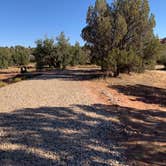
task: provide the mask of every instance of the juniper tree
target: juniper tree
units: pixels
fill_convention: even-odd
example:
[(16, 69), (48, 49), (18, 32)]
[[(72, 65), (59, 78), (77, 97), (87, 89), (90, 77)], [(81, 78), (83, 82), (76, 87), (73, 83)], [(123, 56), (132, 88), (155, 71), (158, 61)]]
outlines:
[(36, 41), (37, 46), (36, 47), (33, 54), (34, 54), (37, 64), (37, 68), (40, 69), (41, 69), (45, 66), (53, 67), (56, 68), (60, 68), (65, 69), (68, 64), (69, 66), (69, 64), (71, 60), (70, 50), (70, 46), (69, 39), (66, 38), (64, 33), (63, 32), (56, 38), (56, 42), (54, 39), (45, 38), (44, 40), (40, 40)]
[(41, 69), (45, 66), (48, 65), (50, 67), (56, 67), (56, 57), (54, 40), (52, 39), (46, 38), (43, 40), (37, 40), (36, 43), (37, 46), (36, 47), (34, 50), (33, 55), (34, 53), (35, 59), (37, 64), (36, 65), (37, 69)]
[(76, 42), (74, 46), (71, 47), (71, 63), (69, 63), (73, 66), (77, 65), (81, 65), (86, 64), (88, 60), (88, 56), (87, 55), (86, 50), (81, 47), (79, 42)]
[(160, 53), (158, 57), (158, 61), (157, 59), (158, 64), (164, 65), (166, 70), (166, 44), (164, 41), (161, 45)]
[(61, 32), (59, 36), (56, 38), (57, 44), (56, 42), (57, 53), (57, 57), (58, 65), (60, 68), (65, 69), (69, 64), (71, 60), (70, 50), (70, 46), (69, 39), (65, 37), (65, 36), (64, 32)]
[(16, 46), (14, 47), (0, 47), (0, 68), (6, 68), (10, 66), (20, 66), (27, 65), (29, 62), (29, 57), (30, 53), (29, 48), (26, 48), (22, 46)]
[(3, 68), (8, 68), (12, 63), (11, 55), (10, 50), (9, 48), (0, 47), (0, 69)]
[[(87, 17), (87, 25), (82, 31), (82, 37), (87, 43), (91, 49), (92, 56), (96, 58), (96, 63), (102, 67), (105, 70), (112, 69), (115, 75), (116, 76), (127, 67), (129, 71), (132, 70), (140, 71), (146, 66), (147, 62), (149, 63), (155, 56), (157, 52), (157, 48), (159, 44), (156, 38), (153, 33), (153, 29), (155, 26), (155, 22), (154, 15), (150, 14), (150, 10), (148, 0), (116, 0), (110, 5), (107, 4), (106, 0), (96, 0), (95, 6), (90, 6), (88, 10)], [(151, 43), (153, 43), (153, 47), (151, 47)]]
[(19, 66), (23, 66), (28, 64), (29, 62), (29, 53), (28, 49), (24, 48), (26, 47), (20, 46), (15, 46), (12, 54), (12, 58), (15, 65)]

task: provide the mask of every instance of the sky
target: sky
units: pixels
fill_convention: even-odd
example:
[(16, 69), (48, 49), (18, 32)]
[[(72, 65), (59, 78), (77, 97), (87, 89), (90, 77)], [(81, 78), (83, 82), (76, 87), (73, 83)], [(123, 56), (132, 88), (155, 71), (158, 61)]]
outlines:
[[(80, 36), (82, 28), (86, 25), (86, 16), (87, 10), (89, 5), (93, 5), (95, 2), (95, 0), (1, 0), (0, 11), (0, 46), (13, 46), (17, 45), (30, 46), (35, 46), (35, 40), (46, 37), (51, 37), (55, 38), (63, 30), (68, 38), (69, 36), (71, 44), (73, 44), (78, 41), (83, 45), (83, 41)], [(157, 24), (155, 29), (155, 33), (161, 38), (166, 37), (166, 0), (149, 0), (152, 14), (155, 14)], [(107, 0), (107, 2), (111, 3), (111, 0)]]

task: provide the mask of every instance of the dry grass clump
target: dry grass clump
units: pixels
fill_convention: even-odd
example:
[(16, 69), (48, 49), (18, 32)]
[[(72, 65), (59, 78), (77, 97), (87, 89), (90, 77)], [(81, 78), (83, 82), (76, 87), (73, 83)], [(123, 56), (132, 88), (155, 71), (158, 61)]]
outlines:
[(1, 81), (0, 82), (0, 88), (5, 86), (7, 84), (5, 82)]

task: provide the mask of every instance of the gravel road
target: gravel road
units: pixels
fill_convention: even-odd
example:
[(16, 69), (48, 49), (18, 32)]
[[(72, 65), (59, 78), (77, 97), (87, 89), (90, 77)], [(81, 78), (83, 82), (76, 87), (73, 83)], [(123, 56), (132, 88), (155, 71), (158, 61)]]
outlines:
[(95, 110), (94, 104), (97, 104), (84, 86), (82, 82), (78, 80), (73, 80), (61, 77), (55, 77), (55, 75), (43, 75), (34, 79), (21, 82), (4, 87), (0, 89), (0, 166), (27, 166), (31, 165), (38, 166), (66, 165), (77, 166), (81, 165), (85, 166), (94, 165), (122, 165), (122, 160), (121, 152), (118, 151), (116, 147), (116, 143), (109, 138), (109, 129), (112, 123), (108, 114), (104, 113), (104, 110)]

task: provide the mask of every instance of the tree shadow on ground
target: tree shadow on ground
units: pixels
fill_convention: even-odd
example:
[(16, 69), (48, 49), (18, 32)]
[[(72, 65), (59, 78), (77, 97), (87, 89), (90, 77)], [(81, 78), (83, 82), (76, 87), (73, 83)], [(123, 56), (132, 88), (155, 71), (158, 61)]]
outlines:
[[(166, 112), (157, 110), (140, 110), (126, 107), (107, 105), (98, 104), (93, 106), (96, 113), (105, 116), (114, 117), (118, 117), (118, 122), (112, 122), (111, 128), (109, 128), (109, 133), (110, 139), (116, 140), (125, 150), (126, 156), (128, 160), (128, 165), (148, 165), (152, 166), (161, 165), (165, 165), (166, 161), (166, 133), (165, 131), (166, 127)], [(87, 111), (91, 110), (91, 108), (87, 106), (79, 106)], [(111, 113), (108, 115), (106, 114)]]
[(166, 106), (166, 89), (159, 88), (150, 86), (142, 85), (137, 84), (139, 85), (130, 85), (122, 86), (124, 85), (119, 85), (109, 86), (112, 88), (117, 90), (121, 93), (122, 93), (126, 94), (124, 95), (135, 96), (137, 101), (141, 101), (145, 103), (152, 104), (157, 104), (161, 106)]
[(43, 76), (37, 77), (33, 79), (39, 80), (44, 79), (42, 80), (55, 79), (61, 79), (67, 81), (82, 81), (91, 80), (99, 78), (104, 78), (105, 76), (103, 72), (101, 70), (97, 69), (88, 69), (72, 70), (67, 69), (65, 70), (55, 70), (48, 72), (43, 72)]
[(4, 72), (6, 71), (0, 71), (0, 74), (15, 74), (19, 72), (13, 72), (15, 71), (9, 72), (10, 71)]
[(12, 113), (0, 113), (0, 161), (1, 165), (63, 165), (107, 165), (111, 165), (113, 161), (123, 162), (124, 158), (123, 153), (125, 150), (129, 160), (136, 160), (148, 163), (150, 165), (154, 165), (166, 163), (165, 157), (165, 153), (163, 152), (164, 146), (162, 147), (166, 140), (166, 135), (165, 131), (166, 125), (165, 121), (166, 113), (158, 110), (140, 110), (124, 107), (117, 106), (96, 104), (91, 106), (85, 105), (77, 105), (69, 107), (56, 107), (52, 108), (48, 107), (44, 107), (33, 109), (28, 108), (22, 110), (18, 110)]
[(112, 161), (117, 161), (122, 162), (122, 158), (119, 154), (120, 149), (114, 149), (116, 145), (108, 136), (111, 123), (112, 122), (107, 120), (107, 116), (105, 115), (92, 116), (95, 112), (91, 106), (90, 109), (92, 109), (91, 113), (79, 108), (80, 107), (76, 106), (70, 107), (56, 107), (52, 108), (48, 107), (44, 107), (33, 109), (26, 109), (18, 110), (12, 113), (0, 113), (0, 161), (1, 165), (23, 165), (27, 166), (32, 165), (70, 165), (74, 166), (81, 165), (111, 165)]

